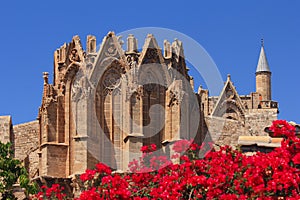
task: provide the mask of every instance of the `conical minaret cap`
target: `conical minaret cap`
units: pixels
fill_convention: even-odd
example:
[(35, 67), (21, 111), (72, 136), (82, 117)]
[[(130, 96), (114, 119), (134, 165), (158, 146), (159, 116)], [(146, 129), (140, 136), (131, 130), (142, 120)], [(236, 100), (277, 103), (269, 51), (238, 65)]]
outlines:
[(264, 47), (263, 41), (262, 39), (262, 44), (259, 58), (257, 66), (256, 73), (259, 72), (271, 72), (269, 66), (265, 52)]

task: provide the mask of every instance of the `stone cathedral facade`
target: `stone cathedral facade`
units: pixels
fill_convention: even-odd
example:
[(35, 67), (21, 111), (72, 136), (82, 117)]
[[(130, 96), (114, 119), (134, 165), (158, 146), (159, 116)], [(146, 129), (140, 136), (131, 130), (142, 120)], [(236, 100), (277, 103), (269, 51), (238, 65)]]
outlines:
[(194, 89), (193, 78), (189, 75), (184, 56), (183, 44), (178, 40), (171, 42), (165, 40), (163, 50), (159, 47), (153, 34), (147, 35), (142, 50), (138, 49), (137, 40), (132, 34), (127, 37), (127, 48), (123, 50), (120, 38), (110, 31), (104, 38), (98, 50), (96, 37), (88, 35), (85, 51), (83, 48), (79, 36), (74, 36), (71, 42), (63, 45), (54, 52), (53, 82), (49, 84), (47, 72), (42, 75), (44, 80), (43, 87), (42, 102), (38, 112), (37, 120), (27, 123), (13, 126), (11, 116), (0, 116), (0, 141), (11, 141), (14, 145), (16, 157), (24, 162), (30, 173), (31, 177), (47, 177), (66, 178), (72, 175), (82, 173), (87, 168), (92, 168), (98, 162), (104, 162), (114, 169), (126, 171), (128, 163), (133, 159), (140, 156), (139, 150), (141, 146), (153, 143), (157, 145), (159, 151), (169, 156), (172, 152), (172, 144), (176, 141), (182, 139), (194, 139), (198, 144), (214, 140), (216, 144), (222, 145), (226, 144), (236, 146), (239, 135), (264, 135), (264, 128), (270, 125), (273, 120), (277, 119), (278, 107), (277, 102), (273, 101), (271, 95), (271, 73), (264, 49), (262, 45), (256, 70), (255, 74), (256, 84), (256, 91), (246, 95), (239, 95), (229, 75), (219, 96), (210, 96), (208, 90), (202, 88)]

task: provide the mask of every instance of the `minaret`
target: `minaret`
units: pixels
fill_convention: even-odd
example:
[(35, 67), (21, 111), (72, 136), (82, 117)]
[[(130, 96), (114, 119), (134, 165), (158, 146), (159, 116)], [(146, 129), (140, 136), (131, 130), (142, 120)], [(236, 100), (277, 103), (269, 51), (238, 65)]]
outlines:
[(264, 42), (262, 38), (261, 45), (261, 49), (259, 58), (256, 71), (256, 92), (258, 92), (261, 96), (261, 100), (271, 100), (271, 73), (266, 56), (264, 48)]

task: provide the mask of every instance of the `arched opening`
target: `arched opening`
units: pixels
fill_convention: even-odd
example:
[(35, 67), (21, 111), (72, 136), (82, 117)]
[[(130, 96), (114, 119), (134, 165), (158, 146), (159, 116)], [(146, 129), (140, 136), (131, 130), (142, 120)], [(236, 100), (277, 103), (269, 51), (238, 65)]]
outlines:
[(101, 129), (99, 133), (98, 132), (95, 134), (100, 134), (100, 142), (99, 146), (100, 150), (100, 161), (105, 163), (114, 168), (116, 168), (120, 164), (121, 156), (118, 149), (121, 149), (122, 145), (121, 141), (122, 141), (121, 123), (122, 117), (122, 97), (120, 89), (121, 85), (121, 66), (118, 64), (112, 64), (104, 73), (98, 84), (96, 91), (96, 115)]
[(228, 108), (227, 109), (225, 114), (224, 115), (226, 116), (223, 116), (227, 119), (236, 120), (238, 120), (238, 114), (235, 110), (230, 107)]
[(139, 81), (143, 88), (142, 95), (142, 104), (141, 108), (142, 114), (141, 118), (142, 120), (142, 125), (143, 145), (156, 144), (157, 148), (160, 149), (162, 145), (162, 139), (164, 134), (165, 126), (164, 128), (165, 122), (165, 110), (166, 92), (165, 81), (162, 69), (162, 66), (158, 65), (159, 66), (153, 65), (144, 65), (140, 71)]
[(223, 110), (226, 112), (224, 112), (222, 117), (228, 119), (235, 120), (239, 121), (244, 120), (244, 114), (242, 110), (239, 106), (237, 106), (235, 102), (231, 101), (227, 101), (229, 102), (226, 102), (225, 107)]
[(157, 148), (161, 148), (161, 145), (164, 127), (160, 127), (162, 122), (164, 125), (165, 118), (163, 114), (155, 111), (157, 111), (158, 110), (152, 108), (152, 106), (161, 106), (165, 109), (165, 94), (164, 89), (161, 85), (155, 84), (146, 84), (144, 86), (143, 105), (142, 110), (143, 108), (143, 116), (142, 114), (143, 122), (143, 134), (144, 136), (143, 145), (156, 144)]

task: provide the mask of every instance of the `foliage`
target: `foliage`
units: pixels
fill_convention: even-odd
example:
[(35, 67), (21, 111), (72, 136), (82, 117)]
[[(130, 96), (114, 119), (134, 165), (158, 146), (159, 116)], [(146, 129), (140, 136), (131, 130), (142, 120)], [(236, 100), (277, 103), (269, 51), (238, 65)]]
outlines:
[[(196, 156), (202, 147), (185, 140), (181, 140), (174, 145), (173, 150), (177, 153), (172, 157), (180, 160), (180, 164), (174, 164), (165, 156), (159, 156), (155, 155), (156, 145), (142, 147), (143, 157), (138, 161), (134, 160), (130, 165), (131, 172), (121, 174), (113, 173), (109, 167), (101, 163), (97, 164), (95, 169), (91, 170), (89, 169), (79, 177), (84, 184), (79, 200), (118, 199), (133, 199), (137, 200), (154, 199), (226, 199), (230, 200), (239, 199), (256, 199), (261, 200), (282, 199), (293, 200), (300, 199), (300, 139), (295, 136), (295, 128), (282, 120), (278, 120), (273, 122), (273, 124), (271, 128), (275, 135), (280, 135), (285, 138), (282, 142), (281, 147), (269, 153), (258, 153), (252, 156), (246, 156), (239, 151), (235, 150), (227, 146), (221, 147), (220, 151), (209, 152), (204, 159), (200, 159)], [(182, 156), (182, 154), (186, 146), (189, 148)], [(160, 164), (164, 164), (162, 168)]]
[(18, 160), (13, 158), (13, 151), (11, 147), (13, 145), (10, 143), (3, 144), (5, 143), (0, 142), (0, 192), (2, 195), (2, 199), (15, 199), (14, 195), (13, 194), (13, 185), (17, 183), (18, 182), (22, 188), (26, 189), (26, 195), (31, 194), (36, 192), (36, 189), (35, 185), (30, 183), (26, 169), (22, 166), (20, 161)]

